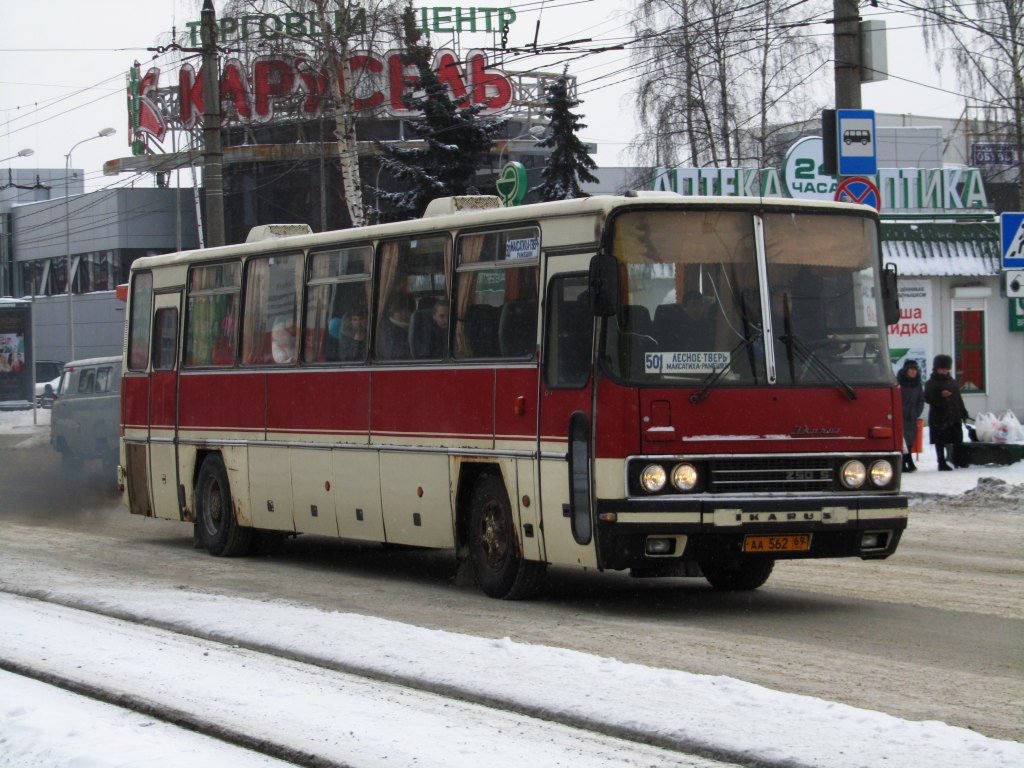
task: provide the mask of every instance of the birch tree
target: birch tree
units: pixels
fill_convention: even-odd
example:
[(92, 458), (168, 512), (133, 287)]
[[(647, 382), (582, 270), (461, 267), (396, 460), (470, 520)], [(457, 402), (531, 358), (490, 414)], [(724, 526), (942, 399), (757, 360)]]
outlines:
[(293, 34), (287, 25), (274, 29), (270, 36), (262, 29), (250, 39), (255, 41), (245, 53), (252, 57), (269, 52), (285, 52), (308, 58), (315, 71), (325, 75), (329, 98), (321, 98), (322, 109), (333, 118), (344, 204), (352, 226), (362, 226), (366, 219), (362, 197), (354, 100), (362, 85), (351, 65), (353, 53), (391, 47), (403, 6), (401, 0), (289, 0), (232, 0), (224, 4), (221, 16), (234, 18), (275, 16), (286, 19), (288, 14), (301, 14), (316, 21), (317, 34)]
[(804, 35), (793, 24), (799, 22), (798, 11), (808, 16), (823, 5), (820, 0), (797, 4), (766, 0), (750, 3), (739, 0), (639, 0), (632, 27), (637, 39), (632, 59), (641, 74), (634, 93), (642, 131), (632, 147), (639, 162), (656, 165), (730, 166), (740, 161), (763, 165), (771, 151), (774, 126), (815, 116), (825, 104), (823, 95), (814, 98), (815, 74), (823, 80), (831, 40)]
[(945, 0), (901, 0), (899, 5), (923, 16), (927, 23), (921, 25), (926, 44), (936, 55), (936, 68), (941, 72), (946, 64), (953, 64), (959, 86), (969, 95), (967, 103), (981, 112), (983, 120), (994, 129), (996, 140), (1008, 138), (1015, 147), (1015, 161), (1009, 170), (1016, 171), (1016, 210), (1024, 210), (1024, 176), (1020, 171), (1021, 160), (1024, 155), (1024, 0), (975, 0), (970, 3), (953, 4)]

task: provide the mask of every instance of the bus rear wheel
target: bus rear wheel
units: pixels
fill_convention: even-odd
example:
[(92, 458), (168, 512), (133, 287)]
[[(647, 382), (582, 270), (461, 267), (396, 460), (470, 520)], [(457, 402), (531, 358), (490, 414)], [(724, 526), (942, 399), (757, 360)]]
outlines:
[(230, 557), (248, 554), (251, 548), (253, 528), (239, 526), (235, 517), (230, 488), (223, 461), (218, 454), (212, 454), (203, 461), (196, 483), (196, 506), (199, 537), (203, 545), (212, 555)]
[(764, 584), (772, 573), (775, 561), (770, 559), (752, 559), (748, 560), (736, 560), (724, 562), (702, 562), (700, 565), (705, 578), (715, 589), (733, 591), (740, 591), (756, 589)]
[(512, 600), (524, 599), (534, 595), (541, 585), (546, 569), (546, 563), (524, 560), (519, 554), (509, 499), (500, 477), (492, 473), (484, 473), (475, 482), (471, 500), (469, 547), (471, 561), (476, 580), (482, 591), (490, 597)]

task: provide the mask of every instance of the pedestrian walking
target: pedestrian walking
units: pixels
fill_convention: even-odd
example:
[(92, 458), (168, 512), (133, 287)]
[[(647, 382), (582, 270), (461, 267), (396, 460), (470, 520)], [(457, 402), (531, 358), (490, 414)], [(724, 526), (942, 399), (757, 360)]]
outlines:
[(949, 471), (953, 468), (948, 464), (945, 450), (947, 445), (952, 446), (952, 460), (955, 467), (966, 467), (967, 463), (963, 454), (963, 433), (962, 424), (968, 416), (960, 391), (960, 387), (951, 374), (952, 360), (949, 355), (939, 354), (933, 360), (933, 371), (924, 389), (924, 398), (929, 406), (928, 422), (930, 433), (930, 442), (935, 445), (939, 471)]

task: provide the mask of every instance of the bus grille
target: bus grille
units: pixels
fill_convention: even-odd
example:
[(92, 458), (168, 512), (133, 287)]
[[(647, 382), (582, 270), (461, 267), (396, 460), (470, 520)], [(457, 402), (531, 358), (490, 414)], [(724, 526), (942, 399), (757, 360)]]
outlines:
[(719, 459), (709, 461), (709, 491), (717, 493), (825, 492), (833, 489), (834, 471), (827, 458), (767, 457), (763, 458)]

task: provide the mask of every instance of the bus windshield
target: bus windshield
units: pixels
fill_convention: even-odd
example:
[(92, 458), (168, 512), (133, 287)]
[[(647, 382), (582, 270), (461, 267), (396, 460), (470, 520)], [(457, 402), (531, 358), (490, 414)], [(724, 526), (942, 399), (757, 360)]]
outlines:
[(613, 376), (634, 384), (705, 386), (710, 378), (717, 385), (774, 385), (841, 386), (851, 393), (850, 385), (890, 384), (892, 380), (882, 311), (876, 222), (867, 217), (834, 213), (789, 211), (769, 212), (650, 209), (625, 212), (612, 219), (611, 251), (620, 263), (620, 309), (608, 320), (602, 342), (602, 360)]

